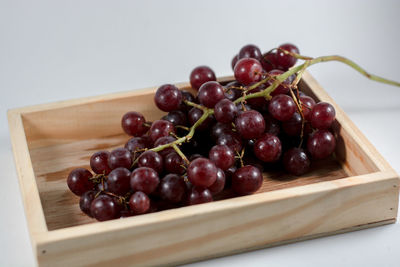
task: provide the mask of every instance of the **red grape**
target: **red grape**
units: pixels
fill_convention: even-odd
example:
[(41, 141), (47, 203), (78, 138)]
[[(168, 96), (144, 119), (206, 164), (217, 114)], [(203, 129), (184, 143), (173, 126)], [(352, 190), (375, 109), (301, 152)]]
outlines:
[(309, 138), (307, 142), (307, 149), (310, 153), (313, 158), (318, 159), (322, 159), (327, 157), (331, 155), (333, 152), (336, 146), (336, 142), (335, 138), (332, 133), (326, 130), (318, 130), (312, 134)]
[(315, 103), (314, 99), (308, 96), (300, 96), (300, 100), (302, 108), (302, 111), (305, 119), (309, 121), (311, 118), (311, 111), (316, 103)]
[(172, 203), (177, 203), (181, 201), (182, 200), (185, 193), (186, 187), (184, 180), (179, 176), (175, 174), (167, 174), (162, 180), (161, 178), (160, 187), (160, 194), (161, 198), (168, 201)]
[(73, 170), (72, 170), (68, 176), (67, 180), (67, 184), (70, 190), (76, 195), (80, 196), (87, 191), (91, 190), (94, 186), (93, 182), (89, 180), (92, 176), (92, 174), (87, 169), (81, 168), (77, 168)]
[(111, 170), (109, 166), (108, 165), (109, 152), (107, 151), (98, 151), (91, 156), (90, 161), (90, 165), (92, 170), (97, 174), (103, 174), (107, 175), (109, 174)]
[(209, 189), (199, 187), (193, 186), (195, 187), (192, 187), (189, 193), (188, 200), (188, 205), (193, 205), (205, 203), (214, 201), (213, 200), (212, 195)]
[(302, 120), (301, 115), (297, 112), (295, 112), (291, 118), (291, 119), (288, 120), (283, 122), (282, 125), (283, 130), (287, 135), (292, 136), (299, 136), (301, 132), (302, 124)]
[[(155, 148), (159, 146), (168, 144), (173, 142), (177, 139), (171, 136), (166, 136), (164, 137), (158, 138), (154, 145)], [(168, 154), (174, 151), (175, 150), (171, 147), (168, 147), (158, 152), (163, 158)]]
[(145, 193), (146, 194), (150, 194), (155, 191), (159, 183), (159, 178), (157, 172), (151, 168), (145, 167), (139, 167), (132, 172), (130, 182), (131, 188), (135, 191), (141, 191)]
[(171, 122), (163, 120), (158, 120), (154, 122), (153, 123), (149, 131), (149, 135), (151, 140), (154, 142), (161, 137), (168, 136), (171, 134), (169, 133), (174, 133), (175, 135), (175, 128), (173, 124)]
[(194, 68), (190, 75), (190, 83), (192, 87), (193, 88), (197, 90), (205, 83), (209, 81), (216, 81), (216, 77), (215, 74), (212, 69), (207, 66), (201, 66)]
[(269, 104), (268, 109), (271, 115), (276, 119), (282, 121), (286, 121), (290, 119), (292, 117), (296, 110), (296, 106), (292, 98), (286, 95), (277, 95), (272, 98)]
[(128, 135), (135, 136), (140, 136), (147, 132), (148, 128), (145, 124), (145, 122), (146, 122), (144, 117), (141, 113), (132, 111), (127, 113), (122, 117), (121, 124), (123, 129)]
[(243, 112), (239, 114), (235, 121), (236, 128), (241, 136), (246, 139), (253, 139), (257, 138), (262, 135), (265, 129), (265, 122), (263, 116), (257, 111), (253, 110), (249, 110)]
[(183, 99), (181, 91), (174, 85), (170, 84), (165, 84), (158, 88), (155, 94), (154, 99), (155, 103), (160, 110), (168, 112), (179, 108)]
[(208, 188), (212, 195), (215, 195), (219, 193), (224, 189), (225, 185), (225, 175), (224, 171), (222, 171), (219, 167), (217, 170), (217, 178), (215, 182), (210, 186)]
[(214, 115), (217, 121), (223, 123), (229, 123), (233, 121), (237, 113), (237, 108), (235, 104), (231, 101), (227, 99), (222, 99), (222, 100), (218, 102), (215, 106), (214, 111)]
[(277, 51), (276, 60), (276, 65), (281, 69), (286, 70), (295, 65), (295, 64), (297, 60), (296, 58), (292, 56), (287, 54), (281, 50), (280, 49), (283, 49), (289, 52), (299, 54), (299, 50), (296, 46), (292, 44), (287, 43), (279, 46), (279, 48), (281, 48)]
[(265, 134), (255, 142), (253, 150), (256, 157), (264, 162), (274, 162), (278, 160), (281, 154), (282, 150), (281, 142), (279, 138), (277, 136), (269, 134)]
[(225, 170), (231, 167), (235, 162), (235, 154), (233, 150), (227, 146), (225, 145), (214, 145), (209, 152), (209, 158), (217, 167), (223, 169), (221, 170)]
[(318, 104), (314, 105), (314, 106), (311, 111), (310, 120), (311, 124), (314, 128), (321, 129), (328, 129), (331, 125), (335, 118), (336, 113), (334, 108), (331, 104), (324, 102), (319, 102)]
[(185, 172), (185, 168), (182, 166), (185, 166), (185, 163), (181, 156), (175, 152), (172, 152), (167, 155), (166, 156), (164, 162), (164, 167), (167, 172), (171, 173), (182, 174)]
[(143, 214), (149, 211), (150, 207), (150, 200), (148, 196), (144, 193), (140, 191), (138, 191), (133, 194), (132, 195), (129, 200), (129, 205), (134, 214)]
[(252, 44), (248, 44), (241, 48), (238, 55), (238, 59), (247, 58), (253, 58), (259, 60), (263, 59), (262, 58), (262, 54), (259, 48), (256, 46)]
[(81, 196), (79, 204), (81, 211), (88, 215), (89, 217), (93, 217), (90, 210), (91, 204), (96, 195), (96, 191), (90, 190), (91, 191), (87, 191)]
[(127, 142), (124, 147), (130, 151), (132, 153), (138, 152), (138, 151), (143, 149), (149, 146), (148, 141), (143, 137), (134, 137), (130, 139)]
[(243, 58), (238, 61), (235, 66), (234, 71), (234, 75), (237, 81), (246, 86), (259, 81), (261, 80), (263, 70), (261, 64), (258, 60), (251, 58)]
[(193, 185), (203, 187), (208, 187), (214, 183), (217, 177), (217, 168), (213, 162), (207, 159), (203, 158), (198, 158), (191, 162), (188, 167), (187, 171), (189, 180)]
[(250, 165), (246, 165), (246, 166), (240, 168), (236, 170), (232, 177), (232, 188), (237, 194), (242, 195), (246, 195), (251, 194), (255, 192), (261, 187), (263, 179), (262, 174), (259, 169), (255, 167)]
[[(287, 94), (289, 91), (290, 82), (289, 79), (286, 79), (276, 88), (272, 91), (270, 95), (273, 96), (281, 94)], [(278, 76), (284, 73), (282, 70), (279, 70), (275, 69), (268, 72), (268, 75), (272, 77), (274, 79), (269, 80), (266, 84), (267, 87), (273, 84), (276, 78), (276, 76)]]
[(111, 151), (111, 152), (108, 159), (108, 164), (111, 169), (116, 169), (114, 168), (123, 167), (129, 169), (130, 169), (133, 162), (132, 163), (131, 153), (125, 148), (118, 148)]
[(263, 69), (267, 72), (268, 72), (276, 68), (276, 62), (277, 62), (276, 58), (277, 54), (276, 51), (270, 51), (265, 53), (264, 53), (260, 62), (261, 62)]
[(163, 170), (163, 159), (161, 155), (156, 152), (149, 150), (147, 152), (146, 150), (143, 154), (142, 153), (138, 159), (138, 167), (148, 167), (154, 169), (157, 173), (161, 174)]
[(104, 221), (118, 218), (120, 215), (120, 208), (119, 206), (113, 198), (107, 195), (100, 195), (92, 201), (90, 211), (93, 217), (97, 219), (99, 221)]
[(283, 160), (283, 164), (286, 170), (291, 174), (297, 175), (301, 175), (307, 173), (310, 167), (311, 162), (310, 161), (307, 155), (303, 149), (299, 148), (292, 148), (284, 153)]
[(224, 87), (217, 82), (215, 81), (209, 81), (205, 83), (199, 88), (198, 95), (197, 94), (200, 103), (205, 106), (209, 108), (213, 108), (219, 101), (225, 98)]
[(119, 167), (110, 172), (107, 179), (107, 183), (108, 191), (114, 194), (122, 196), (129, 192), (130, 188), (130, 177), (131, 173), (128, 169), (120, 167)]

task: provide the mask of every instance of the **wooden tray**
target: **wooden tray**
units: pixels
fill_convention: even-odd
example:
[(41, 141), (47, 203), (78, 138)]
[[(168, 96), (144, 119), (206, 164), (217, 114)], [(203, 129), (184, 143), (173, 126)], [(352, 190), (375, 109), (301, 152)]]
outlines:
[[(194, 261), (231, 254), (254, 249), (381, 225), (395, 222), (398, 208), (398, 175), (380, 155), (343, 112), (309, 74), (305, 73), (300, 85), (301, 89), (317, 99), (330, 102), (336, 108), (337, 118), (333, 127), (338, 141), (336, 157), (313, 164), (313, 171), (304, 177), (297, 178), (275, 173), (266, 173), (262, 188), (253, 195), (217, 201), (201, 205), (180, 208), (118, 220), (99, 223), (82, 214), (78, 205), (79, 199), (67, 189), (66, 178), (70, 170), (76, 167), (88, 167), (90, 154), (100, 149), (111, 149), (125, 143), (130, 138), (121, 131), (120, 120), (125, 111), (135, 110), (143, 113), (149, 121), (159, 119), (162, 114), (153, 103), (154, 88), (67, 101), (9, 110), (8, 116), (14, 154), (32, 244), (39, 264), (44, 266), (91, 265), (117, 266), (132, 265), (169, 265)], [(188, 82), (176, 85), (180, 88), (190, 88)], [(220, 81), (229, 81), (233, 77), (224, 77)]]

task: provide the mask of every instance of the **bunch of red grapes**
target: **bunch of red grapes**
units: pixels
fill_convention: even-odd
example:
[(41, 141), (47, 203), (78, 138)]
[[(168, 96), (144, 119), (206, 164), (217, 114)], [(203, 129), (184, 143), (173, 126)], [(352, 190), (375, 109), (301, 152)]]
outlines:
[[(215, 73), (208, 66), (199, 66), (190, 73), (191, 87), (197, 91), (196, 95), (168, 83), (158, 88), (154, 97), (155, 104), (161, 110), (168, 113), (159, 120), (148, 122), (140, 112), (130, 111), (122, 117), (122, 128), (128, 135), (133, 136), (123, 147), (109, 151), (98, 151), (90, 157), (90, 166), (95, 175), (85, 168), (74, 169), (69, 175), (67, 181), (70, 190), (80, 197), (80, 208), (87, 215), (101, 221), (153, 212), (167, 209), (213, 201), (223, 190), (229, 190), (237, 195), (247, 195), (256, 192), (262, 185), (264, 168), (283, 167), (288, 174), (301, 175), (309, 171), (312, 159), (318, 160), (328, 157), (333, 153), (336, 145), (335, 137), (329, 129), (335, 118), (335, 110), (333, 106), (324, 102), (316, 103), (314, 99), (300, 91), (292, 84), (296, 76), (291, 76), (270, 93), (270, 97), (247, 98), (243, 97), (262, 91), (275, 82), (275, 77), (284, 73), (298, 61), (294, 55), (300, 53), (297, 47), (291, 44), (283, 44), (278, 48), (262, 54), (256, 45), (245, 45), (232, 60), (235, 80), (226, 84), (217, 83)], [(247, 88), (264, 79), (266, 82), (251, 90)], [(195, 123), (206, 113), (211, 115), (204, 118), (201, 124)], [(156, 148), (163, 146), (162, 150)]]

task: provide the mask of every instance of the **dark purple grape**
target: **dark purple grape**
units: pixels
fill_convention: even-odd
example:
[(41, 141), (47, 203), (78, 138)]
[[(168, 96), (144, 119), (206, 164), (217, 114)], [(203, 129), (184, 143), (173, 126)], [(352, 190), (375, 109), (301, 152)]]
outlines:
[(237, 167), (235, 166), (233, 166), (231, 167), (224, 172), (225, 174), (225, 188), (227, 188), (231, 187), (232, 182), (232, 178), (237, 169)]
[(228, 124), (225, 124), (218, 122), (212, 127), (211, 132), (211, 137), (213, 140), (217, 140), (222, 134), (231, 133), (232, 133), (232, 126)]
[(222, 100), (218, 102), (215, 106), (214, 111), (214, 115), (217, 121), (223, 123), (231, 123), (234, 119), (237, 113), (237, 108), (235, 104), (231, 101), (227, 99), (222, 99)]
[(318, 130), (312, 134), (308, 139), (307, 144), (307, 149), (310, 153), (313, 158), (317, 159), (321, 159), (326, 158), (332, 154), (335, 149), (336, 146), (336, 142), (335, 138), (332, 133), (327, 130)]
[(219, 168), (217, 168), (217, 178), (215, 182), (210, 186), (208, 188), (213, 196), (219, 193), (224, 189), (225, 185), (225, 175), (224, 171), (223, 171)]
[(203, 158), (198, 158), (190, 163), (187, 170), (189, 180), (193, 185), (201, 187), (208, 187), (214, 183), (217, 177), (217, 168), (213, 162), (207, 159)]
[(263, 177), (262, 174), (259, 169), (255, 167), (250, 165), (247, 165), (238, 169), (237, 169), (232, 178), (232, 189), (239, 195), (246, 195), (251, 194), (257, 191), (261, 186), (263, 181)]
[(214, 201), (211, 193), (209, 190), (209, 189), (194, 186), (191, 189), (188, 196), (188, 205), (192, 205), (201, 204)]
[(167, 174), (162, 180), (161, 178), (160, 187), (160, 195), (162, 199), (168, 201), (172, 203), (176, 203), (180, 202), (183, 198), (186, 190), (186, 186), (184, 180), (179, 176), (175, 174)]
[(265, 133), (267, 133), (272, 134), (277, 136), (280, 132), (280, 126), (278, 121), (268, 114), (264, 114), (263, 116), (264, 118), (266, 127), (265, 128)]
[(309, 121), (311, 118), (311, 111), (315, 105), (316, 103), (313, 98), (312, 98), (308, 96), (300, 96), (300, 98), (302, 109), (303, 114), (305, 119)]
[(242, 150), (243, 146), (242, 140), (238, 133), (236, 132), (231, 131), (231, 132), (224, 133), (219, 136), (216, 141), (216, 144), (219, 145), (225, 145), (229, 147), (234, 151), (238, 152)]
[(324, 102), (319, 102), (318, 104), (314, 105), (314, 106), (311, 111), (310, 120), (311, 124), (314, 128), (321, 129), (328, 129), (331, 125), (335, 118), (336, 113), (334, 108), (331, 104)]
[(203, 158), (205, 157), (200, 154), (193, 154), (189, 157), (189, 161), (193, 161), (198, 158)]
[(92, 170), (97, 174), (103, 174), (107, 175), (109, 174), (111, 170), (109, 166), (108, 165), (109, 152), (107, 151), (98, 151), (91, 156), (90, 161), (90, 165)]
[(297, 112), (295, 112), (292, 117), (292, 118), (287, 121), (284, 121), (282, 124), (283, 131), (288, 135), (291, 136), (300, 136), (301, 132), (302, 124), (302, 120), (301, 115)]
[(157, 173), (154, 169), (146, 167), (139, 167), (132, 172), (130, 182), (131, 189), (135, 191), (141, 191), (145, 193), (146, 194), (150, 194), (154, 192), (157, 187), (159, 183), (159, 177)]
[(263, 70), (261, 64), (258, 60), (251, 58), (243, 58), (238, 61), (235, 66), (234, 71), (234, 75), (236, 80), (240, 83), (246, 86), (259, 81), (261, 80)]
[(215, 74), (212, 69), (207, 66), (201, 66), (194, 68), (190, 75), (190, 81), (192, 88), (193, 88), (197, 90), (205, 83), (209, 81), (216, 81), (216, 77)]
[(232, 58), (231, 63), (232, 70), (234, 70), (234, 68), (238, 60), (239, 60), (238, 55), (236, 55)]
[(276, 66), (283, 70), (286, 70), (295, 65), (297, 60), (296, 58), (283, 52), (283, 51), (279, 49), (283, 49), (289, 52), (299, 54), (299, 50), (296, 46), (288, 43), (280, 45), (276, 55)]
[(175, 85), (169, 84), (165, 84), (158, 88), (154, 97), (154, 99), (155, 103), (160, 110), (167, 112), (171, 111), (176, 110), (180, 107), (183, 97), (181, 92)]
[(172, 152), (167, 155), (166, 156), (164, 160), (164, 168), (167, 172), (172, 173), (178, 174), (182, 174), (185, 172), (185, 168), (182, 166), (185, 166), (185, 163), (181, 156), (175, 152)]
[[(190, 124), (190, 125), (194, 125), (200, 118), (203, 114), (203, 111), (194, 107), (189, 111), (188, 116), (188, 117)], [(207, 118), (195, 129), (200, 131), (208, 129), (211, 125), (213, 121), (213, 119), (211, 116)]]
[(252, 58), (256, 59), (260, 61), (262, 58), (262, 54), (259, 48), (256, 46), (252, 44), (248, 44), (241, 48), (238, 55), (238, 59), (247, 58)]
[(225, 98), (229, 99), (230, 101), (234, 101), (240, 97), (242, 96), (242, 91), (238, 89), (232, 87), (238, 87), (242, 86), (236, 81), (233, 81), (225, 85)]
[(128, 135), (135, 136), (140, 136), (147, 132), (148, 128), (145, 124), (145, 122), (146, 122), (144, 117), (141, 113), (132, 111), (127, 113), (122, 117), (121, 124), (123, 129)]
[(96, 195), (97, 192), (92, 190), (88, 191), (87, 191), (81, 196), (79, 204), (81, 211), (83, 212), (90, 217), (93, 217), (90, 210), (91, 204)]
[(149, 131), (149, 136), (153, 143), (157, 141), (157, 139), (158, 139), (165, 136), (170, 136), (171, 133), (175, 134), (176, 133), (174, 125), (171, 122), (163, 120), (158, 120), (154, 122), (153, 123)]
[(175, 126), (179, 125), (183, 126), (187, 125), (187, 117), (185, 113), (179, 110), (175, 110), (170, 112), (161, 119), (166, 120), (170, 122)]
[[(261, 110), (266, 106), (268, 102), (267, 101), (264, 97), (254, 97), (256, 98), (251, 98), (246, 100), (248, 105), (250, 105), (252, 108), (253, 109)], [(254, 94), (260, 92), (266, 88), (264, 83), (256, 88), (249, 91), (248, 90), (248, 94)]]
[[(287, 94), (289, 91), (290, 82), (289, 79), (287, 79), (281, 83), (270, 95), (273, 96), (280, 94)], [(278, 76), (284, 73), (282, 70), (279, 70), (275, 69), (270, 71), (269, 70), (268, 75), (275, 79), (270, 80), (266, 83), (266, 87), (272, 85), (276, 78), (276, 76)]]
[(143, 214), (148, 212), (150, 208), (150, 198), (144, 193), (140, 191), (138, 191), (133, 194), (132, 195), (129, 200), (129, 204), (131, 211), (135, 214)]
[(132, 163), (131, 153), (125, 148), (118, 148), (111, 151), (111, 152), (108, 159), (108, 164), (109, 166), (112, 170), (121, 167), (129, 169), (131, 168), (133, 161)]
[(134, 137), (130, 139), (129, 139), (127, 143), (125, 144), (125, 148), (128, 149), (131, 153), (135, 153), (148, 147), (149, 147), (148, 141), (146, 138), (142, 137)]
[(115, 219), (120, 217), (120, 208), (119, 206), (113, 198), (107, 195), (99, 195), (98, 197), (93, 200), (91, 204), (90, 211), (93, 217), (99, 221), (103, 221)]
[(156, 152), (149, 150), (147, 152), (146, 150), (143, 154), (142, 153), (138, 159), (138, 167), (148, 167), (153, 169), (159, 174), (161, 174), (163, 170), (163, 159), (161, 155)]
[(307, 155), (303, 149), (299, 148), (292, 148), (285, 152), (283, 158), (283, 164), (287, 172), (291, 174), (298, 175), (298, 176), (307, 173), (309, 170), (311, 162), (310, 161)]
[(215, 81), (209, 81), (205, 83), (199, 88), (198, 94), (197, 96), (200, 103), (205, 106), (209, 108), (213, 108), (219, 101), (225, 98), (224, 87), (217, 82)]
[(238, 115), (235, 121), (236, 128), (240, 135), (241, 136), (246, 139), (254, 139), (260, 137), (265, 130), (265, 122), (263, 117), (262, 114), (257, 111), (253, 110), (247, 110), (249, 111), (245, 111)]
[(195, 98), (191, 92), (185, 90), (181, 90), (183, 99), (179, 109), (180, 110), (186, 113), (187, 112), (192, 108), (192, 107), (184, 103), (184, 101), (195, 102), (196, 102)]
[(67, 180), (67, 184), (70, 190), (76, 195), (80, 196), (87, 191), (91, 190), (94, 186), (93, 182), (89, 180), (92, 176), (91, 172), (86, 169), (82, 168), (76, 168), (69, 173)]
[(120, 167), (119, 167), (110, 172), (110, 173), (107, 179), (107, 183), (108, 191), (114, 194), (118, 195), (123, 196), (129, 192), (130, 190), (130, 177), (131, 173), (128, 169)]
[(264, 52), (262, 60), (260, 61), (264, 70), (267, 72), (268, 72), (276, 68), (275, 65), (277, 60), (276, 59), (277, 54), (276, 51), (270, 51), (265, 53)]
[(276, 119), (280, 121), (286, 121), (290, 119), (292, 117), (296, 110), (296, 106), (292, 98), (286, 95), (284, 95), (280, 94), (275, 96), (271, 99), (269, 104), (268, 109), (271, 115)]
[[(157, 140), (154, 144), (154, 146), (155, 148), (159, 146), (168, 144), (173, 142), (177, 139), (171, 136), (166, 136), (158, 139)], [(175, 150), (171, 147), (168, 147), (158, 152), (163, 158), (168, 154), (174, 151)]]
[(225, 145), (214, 145), (209, 152), (209, 158), (217, 167), (223, 169), (221, 170), (225, 170), (229, 168), (234, 165), (235, 161), (235, 154), (233, 150), (227, 146)]
[(280, 139), (277, 136), (269, 134), (264, 134), (261, 138), (257, 139), (253, 149), (256, 156), (256, 157), (264, 162), (274, 162), (278, 160), (280, 156), (282, 151), (282, 147)]

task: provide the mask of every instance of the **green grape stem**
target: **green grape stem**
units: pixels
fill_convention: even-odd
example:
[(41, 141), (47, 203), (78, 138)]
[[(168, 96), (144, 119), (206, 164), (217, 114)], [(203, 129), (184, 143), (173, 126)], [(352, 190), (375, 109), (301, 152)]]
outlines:
[[(286, 53), (291, 55), (299, 59), (306, 60), (303, 64), (293, 67), (284, 73), (274, 77), (274, 82), (262, 91), (255, 93), (246, 94), (234, 101), (235, 104), (240, 103), (248, 99), (262, 97), (269, 99), (271, 98), (270, 94), (284, 81), (293, 74), (297, 74), (295, 81), (297, 85), (305, 69), (315, 64), (320, 63), (334, 61), (342, 62), (357, 71), (364, 76), (371, 80), (391, 85), (400, 87), (400, 83), (395, 81), (389, 80), (369, 73), (354, 62), (344, 57), (335, 55), (329, 56), (325, 56), (314, 58), (304, 56), (294, 53), (281, 49)], [(197, 127), (203, 123), (208, 117), (214, 113), (214, 109), (208, 108), (192, 102), (184, 101), (186, 105), (198, 108), (202, 110), (203, 114), (193, 126), (190, 129), (187, 135), (179, 138), (173, 142), (150, 149), (148, 149), (157, 152), (170, 147), (174, 148), (177, 153), (187, 162), (188, 160), (178, 146), (185, 142), (188, 142), (193, 136)], [(250, 86), (248, 86), (246, 92), (256, 88), (270, 80), (272, 77), (268, 77)]]

